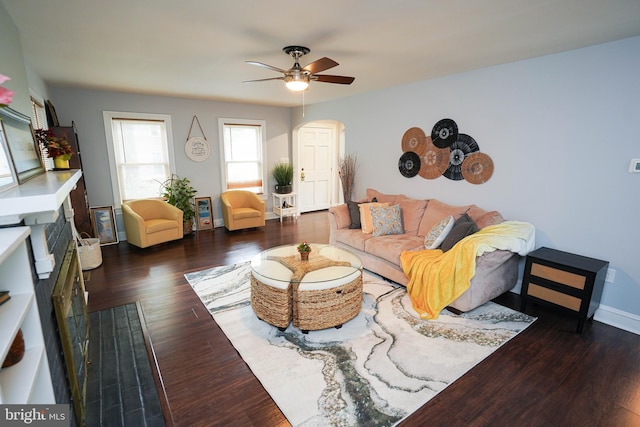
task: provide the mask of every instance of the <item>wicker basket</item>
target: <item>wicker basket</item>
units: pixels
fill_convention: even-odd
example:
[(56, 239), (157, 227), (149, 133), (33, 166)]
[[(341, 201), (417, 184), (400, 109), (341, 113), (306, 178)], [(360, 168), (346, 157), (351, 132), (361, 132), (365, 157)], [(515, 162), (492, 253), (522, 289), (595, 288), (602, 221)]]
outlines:
[(303, 330), (316, 330), (339, 326), (355, 317), (361, 309), (362, 303), (362, 277), (360, 273), (356, 279), (346, 284), (332, 288), (317, 290), (301, 290), (294, 287), (293, 294), (293, 325)]
[(285, 289), (282, 289), (264, 284), (251, 275), (251, 305), (258, 318), (270, 324), (280, 328), (286, 328), (292, 320), (292, 299), (291, 286)]
[[(76, 233), (76, 239), (78, 243), (78, 250), (81, 266), (83, 271), (93, 269), (99, 267), (102, 263), (102, 256), (100, 244), (100, 240), (98, 238), (84, 237), (79, 237)], [(87, 233), (81, 233), (88, 235)]]

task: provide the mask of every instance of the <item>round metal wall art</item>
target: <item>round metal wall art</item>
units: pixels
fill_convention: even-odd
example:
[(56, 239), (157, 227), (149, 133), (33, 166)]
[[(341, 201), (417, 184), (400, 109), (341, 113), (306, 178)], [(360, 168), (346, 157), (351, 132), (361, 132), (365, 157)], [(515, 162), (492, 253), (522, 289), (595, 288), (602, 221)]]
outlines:
[(426, 138), (425, 144), (426, 148), (424, 152), (421, 156), (421, 166), (418, 174), (423, 178), (428, 179), (434, 179), (439, 177), (447, 170), (449, 163), (449, 154), (450, 152), (448, 148), (439, 148), (434, 145), (430, 136)]
[(410, 178), (415, 176), (418, 174), (420, 167), (420, 158), (415, 152), (409, 151), (404, 153), (403, 153), (399, 160), (398, 165), (399, 170), (401, 174), (405, 177)]
[(431, 136), (434, 145), (439, 148), (446, 148), (455, 142), (458, 136), (458, 127), (455, 121), (451, 119), (446, 118), (441, 120), (436, 123), (432, 129)]
[(466, 180), (473, 184), (481, 184), (487, 181), (492, 175), (494, 166), (491, 158), (486, 154), (481, 152), (478, 144), (475, 139), (467, 134), (459, 133), (457, 124), (453, 119), (446, 118), (438, 121), (433, 127), (430, 135), (426, 135), (422, 129), (418, 127), (409, 128), (402, 136), (402, 147), (403, 153), (398, 162), (398, 167), (401, 174), (409, 178), (418, 175), (425, 179), (433, 179), (442, 176), (455, 181)]
[(412, 127), (405, 132), (402, 139), (402, 148), (403, 152), (414, 152), (420, 156), (424, 153), (426, 146), (425, 142), (427, 137), (422, 129), (417, 127)]
[(484, 153), (478, 152), (467, 155), (463, 162), (461, 170), (464, 179), (473, 184), (481, 184), (487, 182), (492, 175), (494, 166), (491, 158)]
[(457, 139), (450, 147), (449, 164), (447, 170), (442, 174), (446, 177), (452, 180), (463, 180), (462, 171), (462, 164), (466, 156), (474, 152), (479, 151), (479, 146), (473, 138), (465, 134), (459, 134)]

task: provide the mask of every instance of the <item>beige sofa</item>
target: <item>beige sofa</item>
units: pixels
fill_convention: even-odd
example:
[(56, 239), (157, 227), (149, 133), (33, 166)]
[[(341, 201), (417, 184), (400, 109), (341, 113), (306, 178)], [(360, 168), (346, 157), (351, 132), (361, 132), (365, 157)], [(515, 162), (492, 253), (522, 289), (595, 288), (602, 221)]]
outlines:
[[(404, 250), (424, 249), (424, 238), (433, 226), (449, 215), (457, 219), (466, 213), (480, 229), (486, 226), (504, 222), (502, 215), (496, 211), (487, 211), (475, 205), (453, 206), (443, 203), (435, 199), (419, 200), (400, 195), (384, 194), (372, 189), (367, 189), (367, 201), (375, 199), (379, 202), (400, 206), (405, 234), (399, 234), (375, 236), (364, 232), (360, 228), (350, 229), (351, 219), (348, 204), (343, 204), (329, 208), (330, 244), (349, 249), (361, 257), (364, 268), (392, 281), (404, 285), (409, 281), (401, 268), (400, 255)], [(448, 306), (462, 312), (469, 311), (502, 294), (515, 286), (518, 275), (518, 264), (520, 257), (517, 253), (504, 250), (498, 250), (476, 257), (476, 274), (471, 280), (469, 289)]]

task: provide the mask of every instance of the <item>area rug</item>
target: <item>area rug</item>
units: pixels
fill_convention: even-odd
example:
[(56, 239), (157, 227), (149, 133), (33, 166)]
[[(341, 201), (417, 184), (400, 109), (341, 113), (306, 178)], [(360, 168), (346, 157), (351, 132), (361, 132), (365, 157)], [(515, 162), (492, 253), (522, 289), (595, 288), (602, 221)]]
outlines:
[(187, 280), (241, 356), (293, 426), (393, 426), (412, 413), (457, 379), (532, 323), (534, 318), (491, 302), (460, 316), (444, 310), (436, 320), (421, 320), (412, 307), (405, 288), (387, 282), (365, 271), (363, 304), (360, 314), (339, 329), (333, 328), (305, 333), (290, 325), (284, 332), (258, 319), (250, 306), (250, 267), (249, 262), (184, 274)]

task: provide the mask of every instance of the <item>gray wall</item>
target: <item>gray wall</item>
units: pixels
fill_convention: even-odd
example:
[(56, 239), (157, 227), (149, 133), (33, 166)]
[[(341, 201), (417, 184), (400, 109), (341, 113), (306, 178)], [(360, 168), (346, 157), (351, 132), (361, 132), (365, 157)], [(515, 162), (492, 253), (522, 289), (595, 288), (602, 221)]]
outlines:
[[(219, 199), (221, 187), (220, 157), (218, 123), (219, 117), (266, 120), (268, 170), (283, 157), (287, 157), (290, 150), (290, 109), (286, 108), (153, 96), (52, 86), (49, 92), (62, 126), (75, 122), (82, 154), (83, 167), (90, 206), (114, 205), (109, 170), (103, 115), (103, 111), (111, 111), (165, 114), (171, 116), (176, 172), (179, 176), (189, 178), (198, 192), (197, 197), (212, 196), (214, 218), (222, 219)], [(194, 114), (198, 118), (211, 149), (211, 156), (205, 162), (194, 162), (187, 157), (184, 148)], [(203, 136), (195, 123), (191, 136)], [(274, 184), (269, 172), (269, 189)]]
[[(640, 37), (621, 41), (392, 88), (323, 104), (306, 106), (304, 120), (298, 107), (294, 113), (293, 126), (319, 119), (335, 119), (345, 124), (347, 152), (357, 153), (360, 166), (356, 178), (356, 196), (363, 197), (368, 186), (389, 193), (401, 193), (418, 198), (436, 198), (452, 204), (476, 204), (482, 207), (501, 211), (506, 218), (531, 222), (537, 229), (537, 246), (547, 246), (609, 261), (616, 274), (614, 284), (606, 284), (602, 304), (611, 309), (596, 316), (620, 315), (640, 329), (640, 263), (638, 257), (640, 198), (640, 174), (627, 173), (631, 158), (640, 158), (640, 138), (636, 132), (640, 117)], [(436, 122), (446, 117), (455, 119), (461, 131), (475, 138), (481, 150), (492, 158), (495, 168), (493, 176), (483, 186), (441, 177), (437, 179), (405, 178), (398, 171), (402, 135), (410, 127), (417, 126), (429, 133)]]

